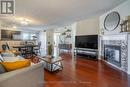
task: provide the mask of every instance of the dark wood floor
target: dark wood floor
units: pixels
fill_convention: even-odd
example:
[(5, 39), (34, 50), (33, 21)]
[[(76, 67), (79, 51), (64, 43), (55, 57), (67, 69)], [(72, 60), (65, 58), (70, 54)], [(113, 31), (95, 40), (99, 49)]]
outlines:
[(77, 61), (76, 63), (71, 60), (71, 56), (69, 55), (65, 55), (65, 54), (61, 56), (64, 58), (63, 66), (64, 64), (64, 69), (62, 71), (51, 73), (45, 70), (45, 87), (130, 87), (130, 77), (125, 73), (116, 69), (111, 66), (107, 64), (102, 61), (95, 61), (89, 60), (82, 58), (77, 57)]

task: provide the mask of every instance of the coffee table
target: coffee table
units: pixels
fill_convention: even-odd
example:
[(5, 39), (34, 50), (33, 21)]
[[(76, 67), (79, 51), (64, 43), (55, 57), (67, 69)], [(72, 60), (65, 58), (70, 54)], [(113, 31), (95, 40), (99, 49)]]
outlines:
[(63, 63), (62, 65), (63, 58), (59, 57), (49, 58), (51, 57), (42, 57), (40, 58), (45, 64), (45, 69), (46, 69), (51, 72), (53, 72), (57, 70), (62, 70), (63, 68)]

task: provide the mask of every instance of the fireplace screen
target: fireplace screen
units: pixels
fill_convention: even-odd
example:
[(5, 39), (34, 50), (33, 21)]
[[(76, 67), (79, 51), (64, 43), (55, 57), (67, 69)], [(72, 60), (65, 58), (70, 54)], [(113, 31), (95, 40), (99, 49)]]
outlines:
[(108, 60), (108, 62), (113, 64), (119, 67), (121, 67), (121, 46), (113, 45), (104, 45), (104, 57), (107, 62)]

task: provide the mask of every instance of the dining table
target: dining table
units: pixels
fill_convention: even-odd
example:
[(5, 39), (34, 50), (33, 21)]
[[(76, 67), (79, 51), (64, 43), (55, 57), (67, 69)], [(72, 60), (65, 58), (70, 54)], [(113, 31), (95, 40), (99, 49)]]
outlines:
[(19, 52), (20, 51), (21, 51), (22, 48), (31, 47), (32, 47), (33, 50), (35, 48), (33, 47), (38, 47), (38, 45), (19, 45), (17, 46), (13, 46), (13, 48), (17, 48)]

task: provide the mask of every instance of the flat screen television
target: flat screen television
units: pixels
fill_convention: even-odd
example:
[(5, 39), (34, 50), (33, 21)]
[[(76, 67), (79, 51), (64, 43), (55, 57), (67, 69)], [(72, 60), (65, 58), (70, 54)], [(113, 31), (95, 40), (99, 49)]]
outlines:
[(76, 48), (83, 48), (94, 49), (98, 49), (98, 35), (84, 35), (80, 36), (76, 36), (75, 44)]

